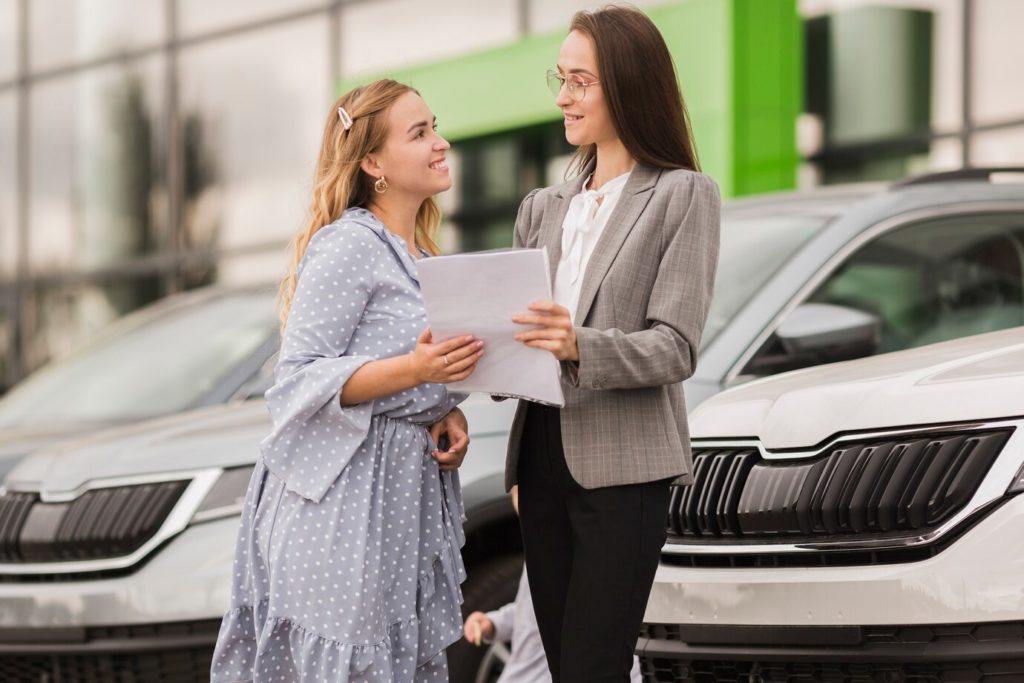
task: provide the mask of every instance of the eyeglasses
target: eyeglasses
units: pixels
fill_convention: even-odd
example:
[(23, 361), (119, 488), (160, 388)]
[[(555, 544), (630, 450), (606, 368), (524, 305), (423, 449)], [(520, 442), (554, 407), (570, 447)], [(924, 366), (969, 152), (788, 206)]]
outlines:
[(548, 70), (546, 73), (547, 84), (550, 91), (557, 97), (560, 93), (563, 85), (567, 88), (570, 98), (577, 102), (583, 100), (585, 96), (587, 87), (593, 85), (598, 85), (599, 81), (595, 80), (587, 82), (578, 74), (571, 74), (565, 77), (554, 70)]

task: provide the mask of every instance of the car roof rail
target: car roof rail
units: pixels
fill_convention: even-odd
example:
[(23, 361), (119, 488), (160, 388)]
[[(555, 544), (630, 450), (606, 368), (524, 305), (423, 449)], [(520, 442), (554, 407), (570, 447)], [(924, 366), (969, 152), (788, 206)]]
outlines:
[(969, 180), (987, 181), (994, 184), (1013, 183), (1024, 183), (1024, 167), (968, 167), (957, 170), (944, 172), (932, 173), (914, 177), (895, 183), (892, 188), (899, 188), (943, 182)]

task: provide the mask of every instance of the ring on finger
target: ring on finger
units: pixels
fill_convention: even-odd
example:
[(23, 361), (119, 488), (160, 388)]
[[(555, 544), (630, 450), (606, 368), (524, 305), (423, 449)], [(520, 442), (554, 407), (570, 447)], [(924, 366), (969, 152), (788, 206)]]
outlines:
[(446, 354), (444, 354), (443, 357), (443, 359), (445, 366), (449, 365), (449, 361)]

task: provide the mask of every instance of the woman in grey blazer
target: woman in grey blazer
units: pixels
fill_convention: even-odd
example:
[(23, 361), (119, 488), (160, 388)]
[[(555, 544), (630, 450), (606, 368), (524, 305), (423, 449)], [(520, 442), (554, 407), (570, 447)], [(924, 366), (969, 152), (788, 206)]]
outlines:
[(576, 14), (548, 81), (564, 114), (567, 141), (578, 146), (576, 179), (529, 193), (521, 205), (515, 227), (515, 246), (548, 248), (555, 300), (535, 303), (513, 319), (525, 327), (516, 338), (530, 346), (549, 350), (560, 360), (566, 404), (562, 409), (521, 401), (513, 424), (506, 470), (506, 487), (519, 483), (524, 548), (536, 614), (553, 681), (577, 682), (628, 681), (632, 656), (665, 535), (670, 482), (691, 482), (691, 457), (681, 382), (692, 374), (712, 293), (719, 248), (720, 198), (716, 183), (700, 173), (685, 109), (669, 52), (655, 25), (638, 9), (615, 7)]

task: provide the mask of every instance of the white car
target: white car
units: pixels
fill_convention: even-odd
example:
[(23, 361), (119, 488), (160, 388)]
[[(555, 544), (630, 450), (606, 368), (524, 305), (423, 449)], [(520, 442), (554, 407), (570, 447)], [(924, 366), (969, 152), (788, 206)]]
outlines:
[(667, 537), (638, 645), (646, 681), (713, 683), (795, 681), (879, 682), (1024, 681), (1024, 495), (1024, 326), (929, 346), (775, 376), (732, 389), (706, 401), (691, 416), (696, 483), (673, 491)]

